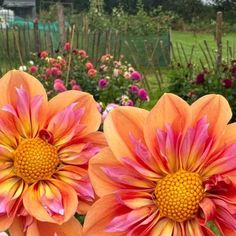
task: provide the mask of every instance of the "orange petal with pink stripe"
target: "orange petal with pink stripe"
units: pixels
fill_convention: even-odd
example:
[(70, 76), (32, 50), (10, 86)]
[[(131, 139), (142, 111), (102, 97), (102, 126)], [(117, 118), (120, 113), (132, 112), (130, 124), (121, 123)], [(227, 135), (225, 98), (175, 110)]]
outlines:
[(73, 188), (76, 192), (79, 199), (79, 204), (82, 202), (86, 202), (91, 204), (95, 199), (95, 196), (93, 188), (91, 183), (89, 179), (87, 170), (84, 169), (77, 166), (68, 165), (60, 168), (54, 175), (54, 177), (68, 184), (73, 187)]
[[(29, 187), (24, 196), (23, 201), (25, 207), (29, 214), (36, 218), (37, 220), (41, 221), (45, 221), (53, 223), (61, 224), (69, 220), (73, 216), (76, 211), (78, 202), (76, 193), (74, 189), (69, 185), (58, 180), (53, 179), (46, 181), (40, 181), (34, 184)], [(34, 210), (37, 209), (37, 211)]]
[(67, 164), (78, 165), (87, 165), (87, 164), (91, 157), (98, 153), (99, 151), (107, 145), (105, 138), (103, 133), (99, 132), (93, 132), (81, 138), (75, 138), (64, 147), (61, 148), (59, 152), (59, 156), (61, 161)]
[(223, 96), (219, 95), (215, 95), (211, 94), (213, 95), (207, 95), (200, 98), (195, 102), (191, 105), (192, 116), (193, 118), (193, 123), (194, 123), (199, 120), (203, 117), (206, 116), (209, 124), (209, 134), (213, 136), (217, 136), (220, 137), (225, 129), (232, 115), (231, 109), (227, 101)]
[(147, 117), (148, 113), (146, 110), (138, 108), (130, 107), (118, 107), (110, 112), (104, 123), (104, 130), (105, 136), (110, 147), (116, 158), (120, 159), (121, 158), (126, 157), (130, 158), (135, 159), (135, 153), (133, 144), (131, 139), (131, 135), (136, 139), (143, 143), (144, 143), (143, 128), (144, 123)]
[(6, 104), (12, 104), (15, 108), (19, 101), (16, 92), (15, 88), (23, 88), (27, 93), (31, 97), (38, 96), (38, 95), (42, 96), (42, 102), (44, 106), (47, 101), (47, 95), (45, 90), (42, 84), (35, 78), (29, 74), (21, 71), (15, 70), (11, 70), (2, 77), (0, 81), (0, 92), (1, 96), (0, 101), (0, 106), (2, 106)]
[(5, 179), (0, 182), (0, 232), (3, 231), (7, 230), (12, 223), (16, 214), (17, 211), (21, 203), (21, 196), (24, 192), (27, 187), (25, 186), (23, 181), (20, 179), (16, 177), (10, 177), (6, 179)]
[[(96, 194), (100, 197), (110, 193), (114, 192), (119, 189), (130, 189), (134, 190), (136, 187), (140, 192), (143, 189), (152, 189), (156, 186), (152, 182), (148, 180), (144, 180), (140, 181), (142, 175), (132, 167), (128, 168), (124, 166), (115, 158), (113, 154), (109, 148), (104, 148), (100, 153), (90, 160), (89, 169), (89, 174), (90, 178), (95, 190)], [(145, 167), (144, 170), (145, 172)]]
[(87, 93), (73, 90), (74, 91), (68, 91), (61, 93), (54, 97), (49, 101), (49, 116), (48, 114), (49, 119), (50, 119), (57, 114), (62, 111), (67, 107), (71, 105), (71, 104), (75, 104), (73, 108), (74, 111), (79, 110), (77, 109), (83, 110), (83, 114), (80, 119), (80, 123), (84, 128), (79, 134), (80, 138), (92, 132), (97, 131), (101, 123), (101, 115), (98, 110), (95, 101), (91, 95)]
[[(166, 156), (167, 160), (162, 157), (158, 144), (157, 136), (159, 131), (159, 140), (162, 136), (165, 140), (165, 144), (170, 144), (169, 146), (175, 147), (176, 143), (178, 139), (178, 134), (175, 138), (175, 133), (184, 133), (190, 122), (191, 115), (190, 114), (190, 106), (186, 102), (176, 95), (167, 93), (162, 96), (154, 107), (150, 112), (145, 124), (144, 134), (146, 143), (150, 151), (155, 158), (162, 172), (167, 173), (169, 171), (173, 172), (176, 168), (176, 164), (179, 162), (178, 157), (175, 153), (172, 152), (176, 149), (173, 149), (171, 154), (171, 149), (168, 150), (171, 155)], [(167, 135), (160, 133), (160, 132), (167, 132)], [(168, 131), (168, 127), (172, 128)], [(169, 141), (174, 141), (172, 143)]]

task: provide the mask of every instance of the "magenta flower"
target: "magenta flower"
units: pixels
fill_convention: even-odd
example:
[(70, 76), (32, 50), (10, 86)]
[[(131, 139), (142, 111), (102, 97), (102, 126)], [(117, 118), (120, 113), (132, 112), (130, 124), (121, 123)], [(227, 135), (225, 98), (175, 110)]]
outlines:
[(76, 84), (72, 86), (72, 90), (76, 90), (81, 91), (81, 87), (78, 85)]
[(47, 77), (51, 76), (52, 73), (51, 68), (47, 68), (49, 69), (46, 69), (46, 75)]
[(60, 77), (62, 76), (62, 72), (59, 68), (57, 71), (57, 76)]
[(144, 88), (140, 88), (142, 89), (139, 89), (138, 94), (139, 98), (143, 101), (149, 101), (149, 98), (148, 93)]
[(100, 79), (98, 82), (98, 84), (99, 88), (103, 89), (103, 88), (107, 87), (108, 83), (109, 82), (105, 79)]
[(32, 74), (36, 73), (38, 69), (36, 66), (32, 65), (30, 68), (29, 72)]
[(135, 85), (131, 85), (129, 88), (129, 92), (133, 94), (138, 94), (139, 88), (139, 87)]
[(205, 82), (205, 77), (204, 73), (199, 73), (196, 78), (195, 81), (196, 84), (201, 84)]
[(58, 81), (54, 81), (54, 87), (55, 91), (60, 92), (62, 92), (67, 90), (65, 86), (62, 82)]
[(67, 41), (64, 45), (64, 50), (69, 51), (70, 51), (71, 47), (70, 43), (68, 42)]
[(56, 77), (58, 76), (58, 68), (56, 67), (52, 67), (51, 70), (51, 74)]
[(236, 66), (232, 66), (234, 67), (231, 69), (232, 74), (236, 79)]
[(127, 103), (127, 106), (134, 106), (134, 103), (130, 98)]
[(76, 80), (75, 79), (71, 79), (73, 80), (69, 80), (71, 81), (69, 82), (71, 86), (76, 85)]
[(56, 79), (55, 78), (54, 83), (60, 83), (64, 84), (64, 81), (60, 79)]
[(142, 78), (141, 74), (137, 71), (133, 71), (131, 74), (131, 79), (134, 81), (140, 81)]
[(225, 88), (232, 88), (233, 86), (233, 80), (228, 78), (224, 78), (223, 80), (223, 84)]

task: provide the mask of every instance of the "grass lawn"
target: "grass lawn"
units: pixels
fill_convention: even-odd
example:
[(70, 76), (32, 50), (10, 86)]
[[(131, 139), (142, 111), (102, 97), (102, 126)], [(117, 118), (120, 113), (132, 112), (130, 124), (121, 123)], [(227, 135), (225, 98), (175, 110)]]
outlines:
[[(188, 59), (190, 55), (193, 46), (194, 44), (193, 58), (193, 62), (195, 63), (199, 63), (199, 59), (206, 63), (204, 56), (203, 51), (206, 52), (206, 48), (204, 43), (204, 39), (206, 41), (210, 51), (213, 57), (215, 55), (216, 47), (216, 42), (213, 34), (202, 33), (198, 33), (196, 34), (192, 32), (178, 32), (174, 31), (171, 33), (171, 37), (174, 49), (177, 59), (181, 60), (184, 61), (183, 51), (181, 48), (181, 44), (182, 44), (185, 51)], [(222, 41), (223, 57), (226, 60), (231, 58), (231, 55), (234, 59), (236, 55), (236, 33), (228, 33), (223, 35)], [(177, 46), (179, 47), (180, 55), (180, 59), (178, 53)], [(201, 46), (204, 49), (202, 50), (201, 51)]]
[[(171, 37), (175, 55), (178, 62), (185, 63), (184, 51), (188, 59), (189, 59), (193, 45), (194, 45), (193, 57), (192, 58), (192, 63), (200, 65), (200, 60), (202, 60), (203, 64), (207, 66), (207, 62), (202, 51), (206, 52), (206, 48), (204, 43), (204, 39), (206, 41), (213, 59), (214, 61), (216, 46), (216, 42), (213, 34), (201, 33), (195, 34), (192, 32), (180, 32), (174, 31), (171, 33)], [(162, 84), (162, 90), (160, 90), (158, 86), (154, 75), (150, 72), (147, 77), (151, 88), (150, 95), (150, 101), (143, 106), (147, 109), (151, 109), (155, 104), (158, 99), (164, 92), (168, 92), (167, 88), (168, 82), (168, 77), (170, 72), (170, 68), (161, 68), (162, 73), (164, 80)], [(233, 58), (236, 59), (236, 33), (228, 33), (223, 36), (222, 40), (223, 58), (227, 61)], [(180, 49), (178, 54), (177, 46)], [(231, 58), (230, 53), (231, 49), (232, 58)], [(181, 47), (182, 44), (183, 50)], [(201, 48), (202, 45), (203, 51)]]

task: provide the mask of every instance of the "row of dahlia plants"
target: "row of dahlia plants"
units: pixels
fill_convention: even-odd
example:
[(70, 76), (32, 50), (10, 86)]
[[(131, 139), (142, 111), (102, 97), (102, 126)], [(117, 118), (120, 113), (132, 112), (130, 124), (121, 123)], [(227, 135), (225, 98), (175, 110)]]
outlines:
[(223, 61), (221, 66), (219, 68), (207, 66), (203, 65), (200, 67), (191, 63), (186, 64), (174, 63), (172, 67), (170, 75), (169, 73), (170, 81), (168, 89), (169, 91), (179, 95), (186, 100), (191, 103), (205, 94), (212, 93), (216, 93), (221, 94), (226, 97), (230, 104), (234, 115), (236, 115), (236, 104), (235, 100), (236, 90), (236, 60), (232, 60), (228, 63)]
[[(236, 235), (236, 123), (229, 124), (232, 114), (229, 104), (223, 96), (214, 94), (203, 96), (190, 105), (181, 98), (171, 93), (164, 94), (150, 111), (141, 108), (124, 106), (117, 107), (110, 112), (104, 122), (104, 132), (98, 131), (102, 120), (96, 102), (90, 94), (76, 90), (63, 91), (49, 100), (47, 93), (39, 80), (25, 72), (14, 70), (4, 75), (0, 81), (0, 225), (0, 231), (7, 231), (13, 236), (137, 236), (215, 236), (210, 223), (224, 236)], [(83, 225), (76, 219), (76, 214), (86, 215)]]
[[(126, 106), (141, 106), (149, 100), (148, 92), (142, 86), (142, 74), (133, 68), (132, 65), (125, 61), (123, 57), (116, 61), (113, 56), (109, 54), (106, 54), (101, 57), (96, 65), (90, 60), (86, 51), (77, 49), (72, 49), (70, 43), (66, 42), (62, 51), (53, 57), (46, 51), (43, 51), (33, 57), (26, 65), (20, 66), (20, 70), (26, 71), (36, 77), (44, 86), (47, 91), (49, 97), (52, 97), (59, 93), (69, 90), (77, 90), (87, 92), (93, 95), (98, 104), (100, 111), (105, 113), (113, 106), (119, 105)], [(68, 65), (71, 57), (70, 67), (68, 76)]]

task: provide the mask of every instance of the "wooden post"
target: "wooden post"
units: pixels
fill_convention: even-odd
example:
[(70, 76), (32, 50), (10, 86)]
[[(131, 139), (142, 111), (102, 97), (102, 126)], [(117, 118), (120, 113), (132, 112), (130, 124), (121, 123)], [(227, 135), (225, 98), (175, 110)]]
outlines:
[(217, 46), (216, 59), (216, 68), (215, 68), (218, 73), (220, 70), (222, 59), (222, 42), (223, 26), (223, 16), (222, 12), (217, 12), (216, 25), (216, 42)]
[(59, 2), (58, 1), (57, 6), (58, 19), (59, 27), (60, 42), (63, 46), (66, 41), (65, 26), (64, 13), (64, 9), (63, 5)]
[(35, 52), (40, 52), (40, 45), (39, 30), (38, 25), (38, 21), (37, 17), (34, 21), (34, 33), (35, 47)]
[(67, 69), (66, 80), (65, 84), (67, 88), (69, 81), (70, 70), (71, 68), (72, 56), (73, 45), (74, 39), (75, 29), (75, 25), (73, 25), (72, 30), (72, 32), (70, 42), (70, 47), (71, 45), (70, 50), (68, 64)]

